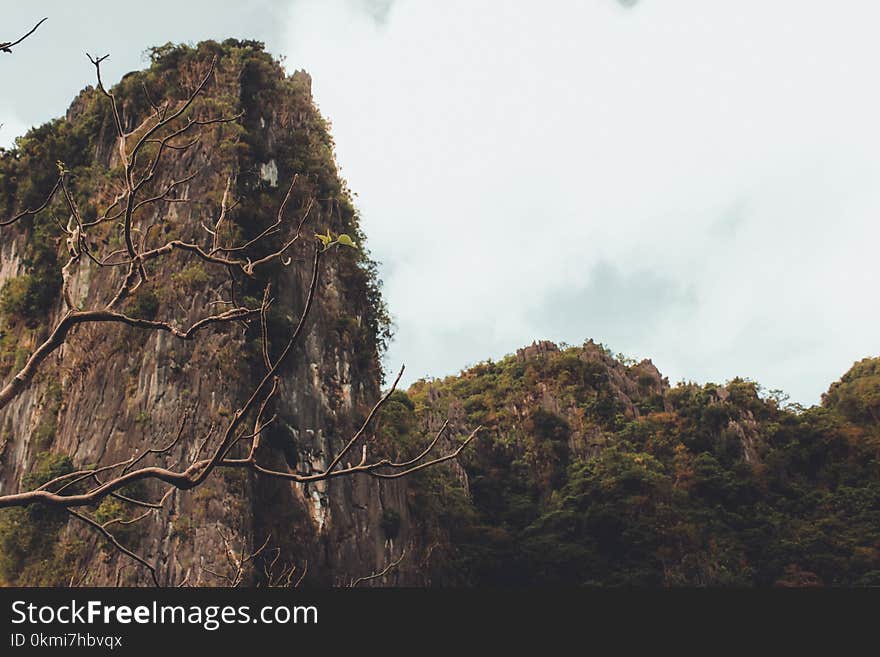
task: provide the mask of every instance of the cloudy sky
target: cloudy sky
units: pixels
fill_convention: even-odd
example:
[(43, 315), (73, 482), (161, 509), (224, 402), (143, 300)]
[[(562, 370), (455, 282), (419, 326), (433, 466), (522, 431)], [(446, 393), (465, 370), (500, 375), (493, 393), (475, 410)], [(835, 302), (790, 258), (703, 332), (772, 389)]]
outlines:
[(59, 114), (93, 73), (82, 52), (111, 52), (106, 74), (113, 79), (143, 64), (142, 51), (152, 44), (232, 36), (262, 39), (293, 68), (311, 71), (317, 103), (333, 122), (342, 172), (357, 193), (370, 248), (381, 264), (386, 296), (398, 326), (387, 367), (407, 362), (409, 378), (448, 374), (486, 358), (498, 358), (537, 338), (577, 344), (590, 337), (634, 358), (650, 357), (671, 380), (723, 381), (741, 374), (810, 404), (858, 358), (879, 353), (880, 217), (880, 94), (876, 80), (880, 5), (870, 0), (824, 3), (793, 0), (550, 0), (546, 2), (429, 0), (267, 0), (231, 3), (154, 1), (133, 11), (117, 2), (32, 2), (3, 8), (3, 31), (21, 32), (43, 14), (51, 20), (13, 55), (0, 57), (0, 144), (32, 125)]

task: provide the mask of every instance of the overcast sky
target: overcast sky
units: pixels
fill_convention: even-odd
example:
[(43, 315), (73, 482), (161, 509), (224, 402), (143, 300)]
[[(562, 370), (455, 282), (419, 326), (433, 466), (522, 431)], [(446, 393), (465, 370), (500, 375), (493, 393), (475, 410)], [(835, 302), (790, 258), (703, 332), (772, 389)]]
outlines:
[(265, 40), (273, 53), (286, 55), (288, 69), (306, 68), (313, 76), (316, 101), (333, 124), (341, 170), (356, 193), (371, 251), (378, 260), (398, 332), (387, 359), (389, 369), (406, 361), (409, 381), (423, 375), (443, 376), (486, 358), (498, 358), (537, 338), (578, 344), (590, 337), (634, 358), (650, 357), (671, 380), (722, 381), (740, 375), (789, 392), (794, 400), (811, 403), (858, 358), (878, 354), (880, 247), (880, 95), (878, 83), (880, 5), (870, 0), (825, 3), (796, 0), (550, 0), (546, 2), (427, 0), (273, 0), (231, 3), (155, 1), (133, 10), (117, 2), (31, 2), (3, 8), (3, 40), (47, 14), (51, 20), (13, 55), (0, 56), (0, 143), (62, 111), (93, 73), (82, 51), (111, 52), (106, 75), (113, 79), (143, 64), (141, 53), (151, 44), (232, 36)]

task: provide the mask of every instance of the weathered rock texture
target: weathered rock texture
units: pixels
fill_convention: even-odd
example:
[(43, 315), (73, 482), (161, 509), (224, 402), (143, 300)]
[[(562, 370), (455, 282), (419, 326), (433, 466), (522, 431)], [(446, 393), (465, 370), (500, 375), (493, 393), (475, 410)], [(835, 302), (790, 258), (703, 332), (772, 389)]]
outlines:
[[(46, 362), (36, 382), (0, 413), (0, 493), (15, 492), (45, 454), (68, 455), (76, 467), (121, 461), (142, 450), (170, 443), (187, 415), (182, 440), (167, 454), (149, 460), (171, 467), (189, 463), (203, 448), (211, 427), (222, 427), (264, 372), (254, 332), (240, 325), (208, 330), (189, 343), (164, 333), (94, 324), (75, 329), (66, 345)], [(203, 242), (211, 237), (201, 227), (214, 225), (227, 179), (239, 203), (230, 216), (239, 235), (248, 238), (270, 224), (294, 174), (298, 175), (287, 226), (294, 225), (311, 197), (317, 200), (305, 232), (309, 238), (315, 229), (361, 235), (347, 189), (336, 173), (330, 136), (311, 99), (309, 75), (299, 72), (289, 77), (257, 44), (230, 42), (157, 49), (151, 69), (126, 76), (116, 88), (126, 129), (133, 129), (150, 113), (142, 85), (157, 97), (183, 98), (216, 54), (217, 70), (196, 110), (201, 116), (243, 114), (233, 125), (206, 129), (201, 142), (181, 155), (171, 154), (156, 186), (197, 173), (177, 194), (189, 203), (164, 203), (136, 218), (140, 236), (154, 223), (149, 244), (176, 237)], [(357, 478), (301, 486), (227, 470), (213, 474), (205, 485), (188, 492), (175, 492), (163, 510), (129, 529), (118, 528), (121, 540), (156, 565), (162, 584), (223, 585), (228, 571), (227, 548), (240, 555), (270, 541), (265, 556), (280, 555), (271, 574), (258, 559), (246, 573), (245, 584), (260, 584), (293, 565), (313, 583), (342, 584), (380, 570), (399, 556), (407, 540), (406, 482)], [(339, 249), (325, 258), (315, 305), (303, 337), (287, 367), (272, 411), (279, 417), (259, 456), (265, 465), (308, 472), (323, 468), (354, 430), (380, 392), (378, 352), (386, 328), (371, 263), (359, 252)], [(68, 166), (80, 210), (91, 219), (113, 196), (118, 153), (106, 100), (89, 88), (76, 99), (65, 118), (30, 133), (15, 151), (3, 154), (2, 209), (5, 216), (49, 191), (56, 159)], [(73, 519), (47, 540), (57, 541), (56, 560), (7, 577), (11, 583), (113, 585), (148, 584), (149, 574)], [(155, 311), (159, 317), (185, 326), (218, 310), (217, 301), (230, 298), (229, 273), (177, 254), (149, 272), (153, 281), (128, 303), (131, 313)], [(291, 251), (290, 266), (274, 266), (253, 281), (236, 279), (236, 295), (259, 297), (263, 282), (271, 281), (276, 302), (271, 329), (277, 350), (301, 312), (309, 280), (311, 239)], [(64, 242), (45, 214), (4, 231), (0, 257), (0, 283), (33, 273), (33, 243), (41, 239), (49, 258), (64, 253)], [(6, 380), (64, 311), (50, 274), (54, 295), (41, 317), (2, 316)], [(84, 259), (71, 275), (71, 295), (84, 309), (104, 305), (124, 274), (117, 268), (100, 268)], [(387, 539), (380, 520), (388, 509), (401, 515), (401, 528), (394, 540)], [(118, 227), (98, 235), (110, 251), (118, 241)], [(151, 484), (136, 492), (155, 501), (163, 489)], [(406, 583), (396, 570), (375, 584)], [(126, 518), (138, 514), (137, 509), (124, 508)]]
[(780, 392), (763, 393), (757, 383), (737, 377), (722, 385), (686, 383), (670, 386), (650, 360), (634, 362), (590, 341), (574, 348), (542, 341), (499, 360), (480, 363), (454, 376), (415, 383), (396, 403), (394, 423), (404, 434), (430, 431), (449, 418), (455, 434), (479, 424), (485, 427), (477, 443), (462, 456), (451, 478), (447, 469), (433, 472), (421, 484), (411, 504), (429, 550), (421, 558), (432, 584), (482, 586), (750, 586), (873, 585), (878, 575), (878, 475), (880, 359), (860, 360), (823, 398), (823, 407), (787, 406)]

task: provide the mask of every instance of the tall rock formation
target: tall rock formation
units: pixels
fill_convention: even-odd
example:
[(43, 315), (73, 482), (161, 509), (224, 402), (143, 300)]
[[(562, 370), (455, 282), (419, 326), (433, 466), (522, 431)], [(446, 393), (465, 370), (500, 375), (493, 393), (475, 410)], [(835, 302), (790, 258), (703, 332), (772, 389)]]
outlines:
[(670, 386), (651, 361), (626, 359), (591, 341), (575, 347), (539, 341), (499, 360), (480, 363), (455, 376), (417, 382), (395, 401), (394, 423), (404, 435), (428, 434), (447, 418), (456, 430), (482, 425), (480, 440), (450, 469), (434, 471), (419, 481), (411, 506), (430, 551), (422, 561), (432, 584), (482, 586), (812, 586), (816, 585), (877, 586), (880, 569), (880, 359), (863, 359), (831, 387), (820, 408), (789, 405), (779, 391), (764, 392), (757, 383), (736, 377), (723, 385), (686, 383)]
[[(160, 239), (210, 240), (204, 228), (215, 224), (226, 185), (237, 204), (229, 215), (239, 236), (249, 239), (271, 224), (293, 177), (297, 177), (289, 207), (297, 219), (313, 199), (305, 234), (330, 229), (362, 238), (348, 190), (335, 169), (332, 138), (312, 99), (309, 75), (300, 71), (288, 76), (258, 43), (231, 41), (154, 48), (149, 69), (128, 74), (114, 87), (125, 131), (135, 130), (152, 113), (151, 103), (185, 98), (216, 55), (216, 70), (194, 110), (197, 117), (241, 115), (234, 123), (206, 127), (198, 144), (179, 155), (169, 153), (156, 186), (187, 179), (173, 194), (187, 201), (161, 203), (135, 217), (136, 237), (155, 246)], [(52, 470), (122, 461), (147, 448), (172, 441), (186, 416), (182, 439), (156, 462), (172, 468), (191, 461), (204, 446), (205, 437), (241, 404), (264, 372), (254, 331), (239, 324), (207, 330), (195, 341), (183, 341), (162, 332), (146, 332), (124, 326), (82, 326), (73, 331), (67, 344), (46, 362), (35, 382), (0, 413), (0, 492), (8, 493)], [(313, 583), (340, 584), (380, 570), (401, 555), (408, 525), (405, 482), (357, 478), (299, 486), (226, 469), (192, 491), (175, 491), (163, 510), (128, 528), (117, 524), (120, 539), (156, 566), (162, 584), (225, 585), (229, 553), (243, 555), (269, 541), (263, 556), (277, 557), (273, 573), (258, 559), (246, 569), (244, 584), (260, 584), (292, 568)], [(314, 308), (296, 352), (284, 369), (273, 411), (278, 417), (261, 449), (265, 464), (307, 473), (322, 468), (357, 427), (379, 394), (382, 376), (378, 359), (388, 328), (373, 265), (362, 250), (335, 250), (325, 259)], [(0, 210), (4, 216), (38, 204), (50, 190), (60, 165), (67, 168), (74, 201), (88, 220), (111, 204), (120, 184), (118, 147), (108, 102), (95, 88), (85, 89), (62, 118), (31, 131), (0, 158)], [(7, 382), (63, 313), (60, 272), (66, 244), (55, 220), (66, 223), (63, 204), (53, 203), (46, 211), (3, 230), (0, 257), (2, 296), (0, 373)], [(0, 577), (9, 584), (148, 584), (148, 573), (76, 521), (48, 510), (0, 511)], [(127, 302), (126, 311), (186, 325), (213, 312), (231, 294), (228, 274), (177, 253), (151, 272), (151, 281)], [(236, 295), (259, 297), (264, 282), (271, 282), (276, 302), (268, 324), (277, 349), (302, 310), (310, 275), (309, 238), (291, 251), (289, 266), (273, 265), (254, 282), (237, 276)], [(106, 302), (125, 272), (84, 260), (72, 271), (69, 286), (75, 303), (90, 308)], [(112, 499), (93, 511), (100, 520), (137, 515), (138, 510)], [(109, 250), (119, 242), (118, 226), (97, 228), (92, 238)], [(132, 492), (156, 501), (161, 489), (152, 483)], [(402, 519), (392, 539), (382, 521), (391, 513)], [(403, 575), (393, 572), (376, 583), (406, 583)]]

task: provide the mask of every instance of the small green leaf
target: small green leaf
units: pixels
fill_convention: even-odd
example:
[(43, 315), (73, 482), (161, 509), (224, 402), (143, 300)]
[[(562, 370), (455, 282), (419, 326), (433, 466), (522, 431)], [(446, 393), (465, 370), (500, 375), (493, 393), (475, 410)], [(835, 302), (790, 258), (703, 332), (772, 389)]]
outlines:
[(354, 248), (357, 248), (355, 244), (349, 235), (342, 233), (337, 238), (337, 243), (342, 245), (347, 246)]
[(321, 241), (324, 248), (326, 249), (332, 240), (332, 237), (329, 236), (329, 230), (327, 236), (315, 233), (315, 237)]

